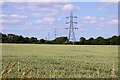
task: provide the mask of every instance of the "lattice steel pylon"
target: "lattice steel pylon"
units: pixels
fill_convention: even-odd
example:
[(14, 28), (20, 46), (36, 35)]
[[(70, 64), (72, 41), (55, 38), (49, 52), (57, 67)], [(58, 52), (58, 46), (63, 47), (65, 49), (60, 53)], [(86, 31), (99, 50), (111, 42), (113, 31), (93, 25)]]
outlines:
[(71, 11), (70, 15), (71, 16), (65, 17), (70, 19), (70, 21), (65, 23), (70, 25), (69, 26), (68, 28), (64, 28), (69, 30), (68, 42), (67, 40), (68, 44), (70, 41), (74, 43), (75, 42), (76, 42), (75, 34), (74, 30), (79, 28), (74, 27), (74, 24), (77, 24), (77, 22), (74, 22), (74, 18), (78, 18), (75, 16), (74, 17), (72, 12)]
[(54, 28), (54, 30), (55, 40), (57, 37), (57, 28)]

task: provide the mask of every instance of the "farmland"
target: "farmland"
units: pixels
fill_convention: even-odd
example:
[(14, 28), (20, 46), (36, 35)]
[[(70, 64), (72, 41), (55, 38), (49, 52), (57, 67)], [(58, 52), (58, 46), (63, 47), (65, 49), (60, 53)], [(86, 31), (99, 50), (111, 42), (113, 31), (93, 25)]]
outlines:
[[(26, 65), (27, 63), (28, 65), (28, 67), (32, 69), (32, 72), (27, 74), (26, 78), (27, 77), (31, 77), (30, 76), (31, 73), (33, 78), (34, 77), (36, 76), (36, 71), (38, 71), (40, 72), (39, 77), (42, 78), (106, 78), (117, 77), (118, 63), (118, 46), (112, 46), (94, 45), (49, 45), (31, 44), (2, 44), (2, 54), (3, 68), (9, 61), (10, 65), (11, 65), (16, 62), (20, 64), (21, 73), (20, 74), (22, 75), (22, 70), (23, 72)], [(18, 65), (14, 66), (8, 76), (3, 76), (6, 77), (11, 77), (9, 78), (17, 77), (21, 77), (21, 76), (18, 76), (17, 68), (19, 67), (17, 66)], [(9, 70), (9, 67), (8, 68)]]

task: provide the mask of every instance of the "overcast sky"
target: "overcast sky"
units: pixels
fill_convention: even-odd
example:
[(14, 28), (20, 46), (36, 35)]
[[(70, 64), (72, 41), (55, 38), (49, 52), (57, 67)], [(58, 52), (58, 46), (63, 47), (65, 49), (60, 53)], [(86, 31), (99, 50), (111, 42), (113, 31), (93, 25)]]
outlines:
[[(99, 36), (102, 36), (107, 38), (118, 34), (118, 5), (117, 3), (99, 2), (5, 2), (0, 4), (2, 7), (2, 12), (0, 15), (0, 17), (3, 19), (0, 19), (0, 23), (2, 23), (1, 27), (0, 25), (1, 32), (6, 33), (6, 34), (10, 33), (31, 37), (31, 36), (36, 37), (39, 39), (44, 38), (42, 39), (47, 39), (49, 36), (49, 39), (54, 39), (54, 28), (58, 29), (57, 30), (57, 36), (68, 36), (68, 30), (64, 29), (67, 27), (69, 27), (69, 25), (65, 24), (65, 22), (70, 20), (65, 18), (70, 15), (70, 12), (73, 12), (74, 15), (78, 17), (78, 18), (74, 20), (78, 22), (78, 24), (73, 26), (78, 28), (78, 30), (75, 30), (75, 35), (77, 40), (79, 40), (80, 37), (83, 37), (88, 38), (93, 37), (95, 38)], [(104, 0), (100, 0), (102, 1)]]

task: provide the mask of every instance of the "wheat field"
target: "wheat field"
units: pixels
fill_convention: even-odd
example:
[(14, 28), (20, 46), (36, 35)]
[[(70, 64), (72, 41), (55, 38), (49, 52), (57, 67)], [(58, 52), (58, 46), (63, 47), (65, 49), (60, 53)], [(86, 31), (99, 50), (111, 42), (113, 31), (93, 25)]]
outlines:
[(2, 44), (2, 68), (3, 66), (1, 73), (3, 78), (116, 78), (118, 74), (118, 46), (112, 46), (106, 45), (108, 46), (102, 45), (50, 45), (32, 44)]

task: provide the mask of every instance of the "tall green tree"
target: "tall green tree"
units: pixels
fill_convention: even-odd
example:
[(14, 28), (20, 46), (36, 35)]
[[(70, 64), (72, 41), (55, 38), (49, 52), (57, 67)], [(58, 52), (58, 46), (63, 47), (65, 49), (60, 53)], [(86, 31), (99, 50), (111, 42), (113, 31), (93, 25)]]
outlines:
[(110, 38), (110, 45), (115, 45), (115, 44), (117, 40), (116, 41), (117, 37), (118, 36), (114, 36)]
[(92, 45), (91, 44), (94, 39), (95, 38), (90, 37), (92, 38), (90, 38), (87, 40), (85, 40), (84, 44), (88, 45)]
[(8, 38), (6, 34), (4, 34), (0, 33), (0, 37), (1, 39), (0, 40), (4, 43), (6, 43)]
[(84, 44), (86, 40), (84, 37), (81, 37), (79, 43), (83, 45), (84, 45)]
[(45, 40), (44, 39), (40, 39), (39, 42), (40, 44), (44, 44), (45, 42)]
[(33, 37), (32, 36), (29, 40), (30, 43), (37, 43), (38, 42), (37, 38)]
[(115, 40), (115, 45), (120, 45), (120, 35), (116, 37)]

